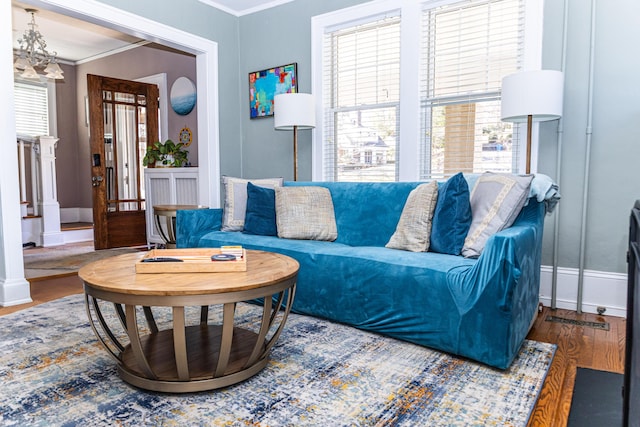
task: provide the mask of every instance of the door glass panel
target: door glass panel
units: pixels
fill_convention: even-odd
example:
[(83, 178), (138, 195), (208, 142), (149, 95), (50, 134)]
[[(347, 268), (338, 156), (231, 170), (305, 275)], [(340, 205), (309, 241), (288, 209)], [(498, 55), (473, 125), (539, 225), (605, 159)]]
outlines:
[(118, 92), (114, 92), (114, 100), (117, 102), (135, 103), (135, 96), (134, 94)]
[[(146, 153), (148, 142), (146, 124), (147, 124), (146, 107), (138, 107), (138, 170), (143, 171), (144, 169), (143, 160)], [(143, 175), (140, 178), (140, 199), (145, 199), (145, 185)]]
[(111, 100), (112, 98), (111, 91), (103, 91), (103, 100)]
[[(113, 142), (114, 138), (113, 129), (113, 111), (112, 104), (104, 101), (103, 106), (104, 130), (104, 157), (103, 161), (105, 166), (105, 177), (106, 195), (107, 201), (111, 201), (115, 198), (114, 189), (115, 189), (114, 172), (114, 146)], [(115, 210), (115, 206), (108, 202), (108, 210), (113, 211)], [(110, 94), (110, 92), (104, 92), (104, 94)]]
[[(138, 167), (137, 152), (137, 132), (138, 130), (136, 108), (130, 105), (123, 105), (119, 104), (115, 106), (116, 110), (116, 157), (117, 155), (116, 168), (117, 196), (119, 200), (134, 199), (138, 199), (137, 182)], [(138, 210), (138, 206), (137, 202), (120, 204), (120, 210)]]

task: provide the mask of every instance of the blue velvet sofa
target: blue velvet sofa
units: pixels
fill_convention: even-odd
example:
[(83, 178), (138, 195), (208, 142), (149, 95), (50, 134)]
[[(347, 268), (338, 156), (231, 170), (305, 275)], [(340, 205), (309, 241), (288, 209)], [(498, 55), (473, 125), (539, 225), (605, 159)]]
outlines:
[(530, 198), (511, 226), (490, 236), (479, 258), (473, 258), (430, 252), (411, 252), (385, 248), (386, 243), (394, 232), (409, 194), (420, 183), (398, 182), (388, 183), (286, 182), (285, 186), (322, 186), (329, 189), (333, 202), (338, 235), (335, 241), (296, 240), (234, 232), (221, 231), (222, 209), (179, 211), (177, 215), (177, 246), (182, 248), (193, 247), (219, 247), (223, 245), (242, 245), (246, 248), (276, 252), (294, 257), (300, 264), (293, 311), (335, 321), (468, 358), (502, 369), (509, 367), (527, 334), (538, 309), (542, 235), (545, 204), (534, 197)]

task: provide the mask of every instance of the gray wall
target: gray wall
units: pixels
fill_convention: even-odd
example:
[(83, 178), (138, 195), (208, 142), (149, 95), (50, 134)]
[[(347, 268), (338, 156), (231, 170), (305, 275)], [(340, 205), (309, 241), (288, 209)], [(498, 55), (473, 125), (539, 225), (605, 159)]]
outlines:
[(78, 130), (76, 120), (77, 113), (76, 90), (76, 67), (64, 64), (60, 64), (64, 74), (64, 80), (55, 80), (56, 90), (57, 136), (59, 140), (56, 151), (58, 201), (61, 207), (78, 207), (80, 192), (79, 188), (78, 167), (80, 161), (78, 153)]

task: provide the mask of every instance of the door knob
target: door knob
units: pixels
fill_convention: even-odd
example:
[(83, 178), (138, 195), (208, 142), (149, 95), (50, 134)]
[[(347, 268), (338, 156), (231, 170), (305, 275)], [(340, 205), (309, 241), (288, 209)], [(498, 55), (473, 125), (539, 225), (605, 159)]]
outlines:
[(103, 181), (103, 177), (101, 176), (93, 176), (92, 179), (92, 186), (95, 187), (99, 186), (101, 181)]

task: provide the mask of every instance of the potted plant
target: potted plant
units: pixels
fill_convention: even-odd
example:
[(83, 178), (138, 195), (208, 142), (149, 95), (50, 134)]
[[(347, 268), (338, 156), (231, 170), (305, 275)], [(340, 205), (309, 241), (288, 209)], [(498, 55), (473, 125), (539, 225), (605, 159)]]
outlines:
[(175, 144), (170, 138), (163, 143), (159, 141), (155, 142), (147, 147), (146, 153), (143, 159), (143, 165), (149, 167), (181, 167), (187, 164), (188, 160), (188, 150), (184, 150), (184, 144), (182, 143)]

